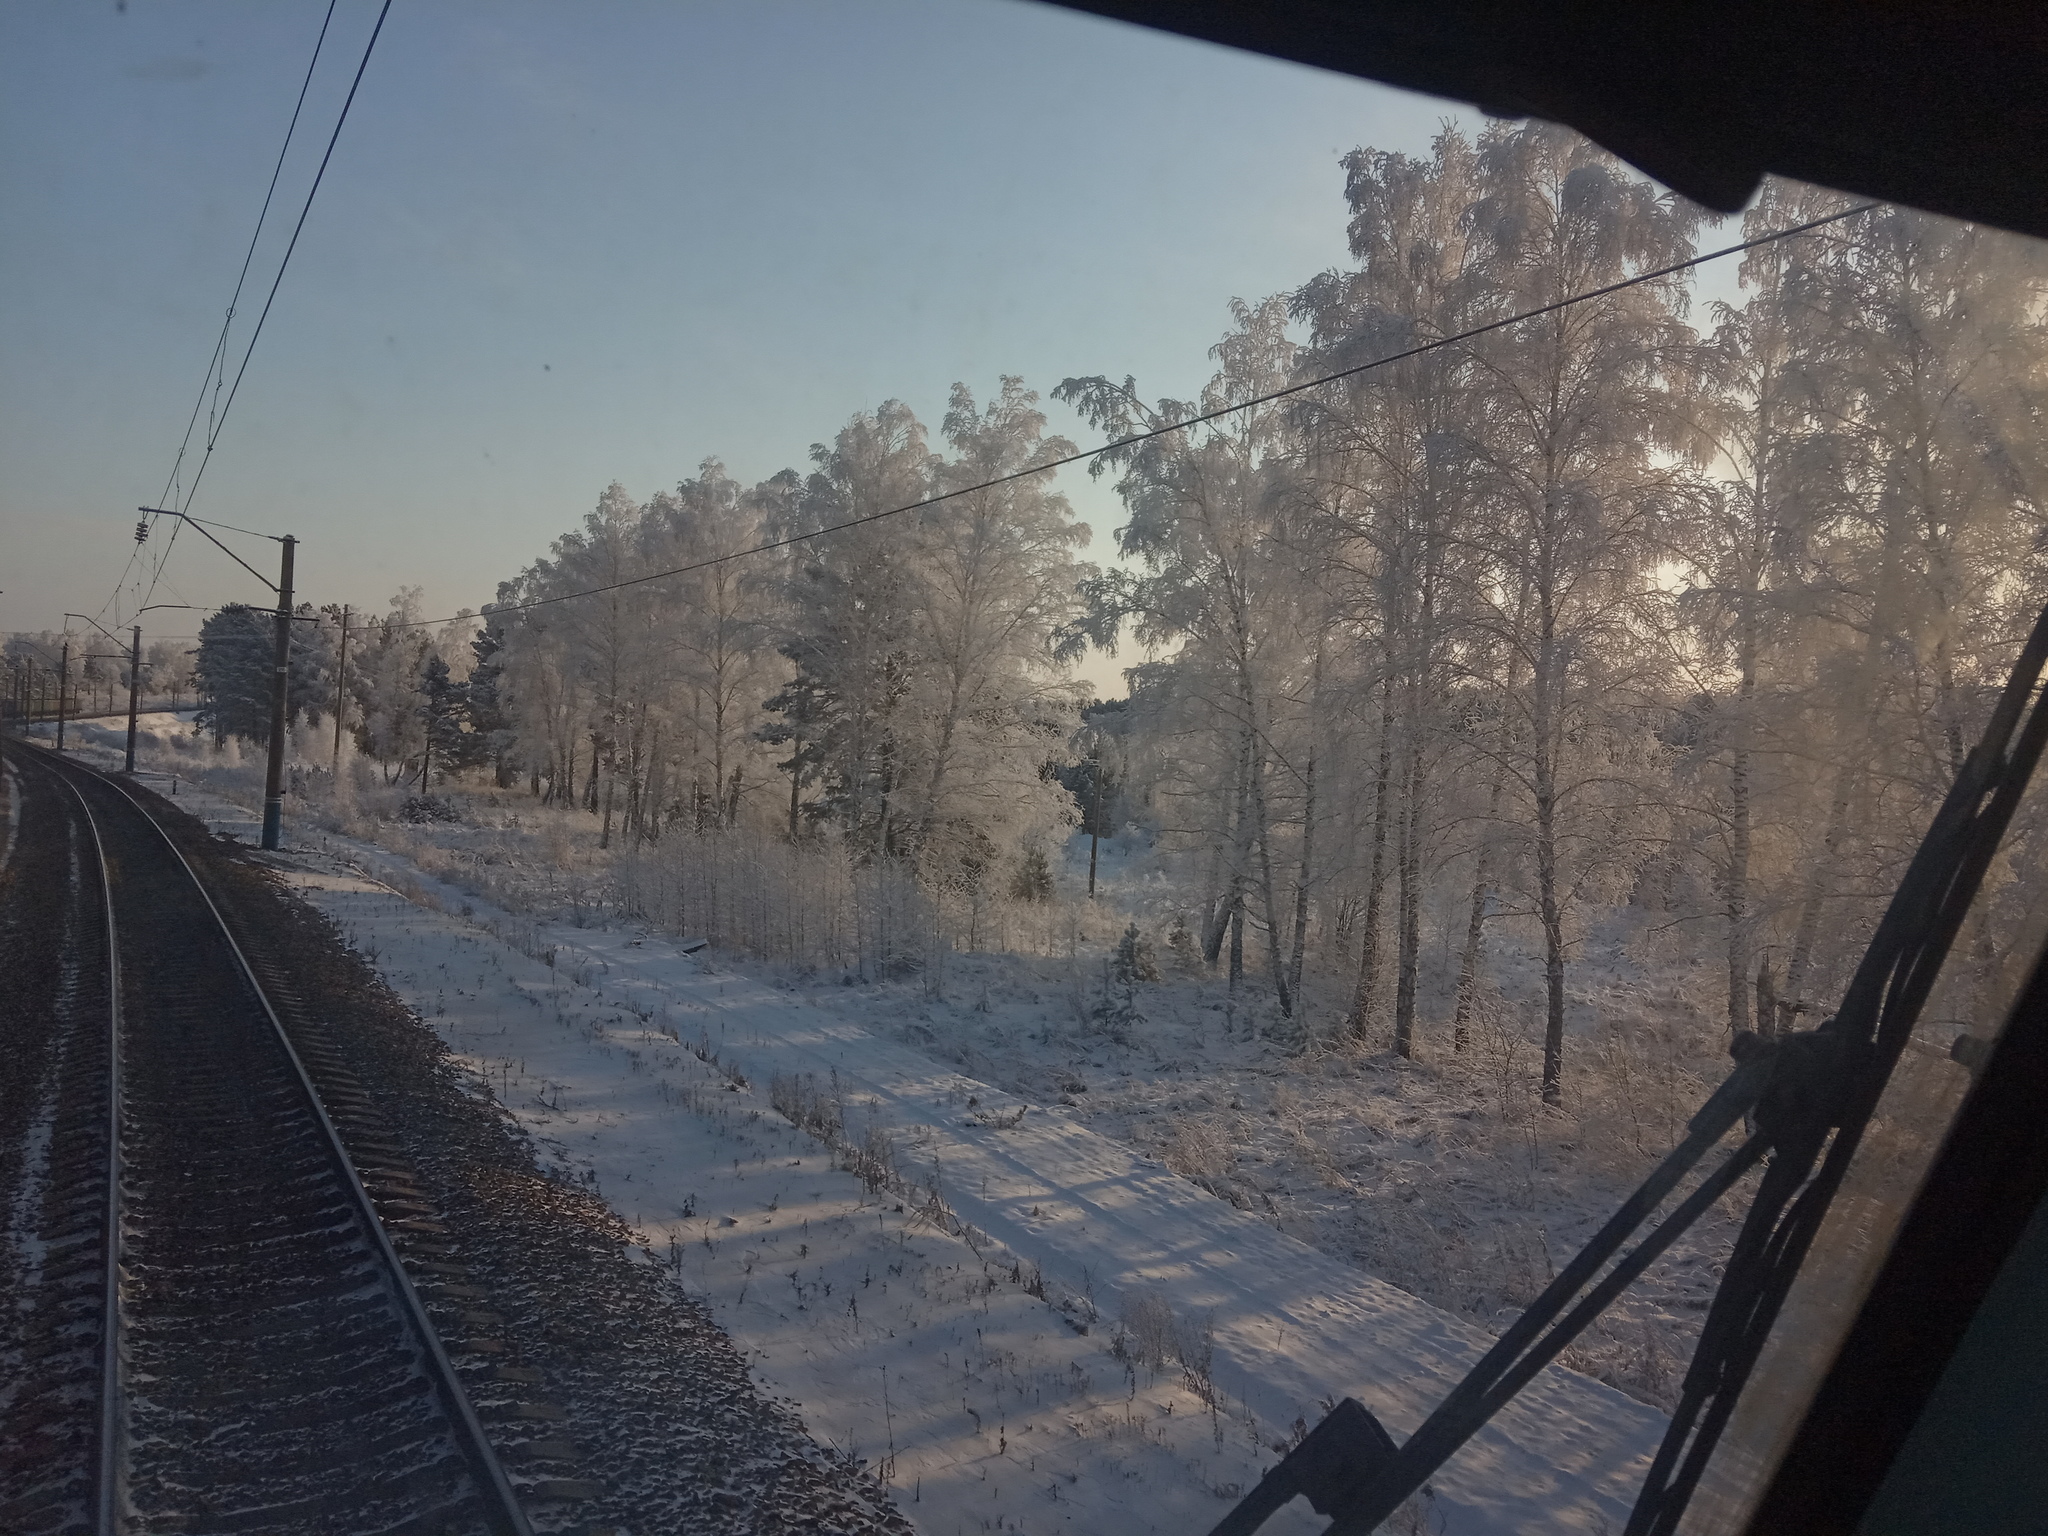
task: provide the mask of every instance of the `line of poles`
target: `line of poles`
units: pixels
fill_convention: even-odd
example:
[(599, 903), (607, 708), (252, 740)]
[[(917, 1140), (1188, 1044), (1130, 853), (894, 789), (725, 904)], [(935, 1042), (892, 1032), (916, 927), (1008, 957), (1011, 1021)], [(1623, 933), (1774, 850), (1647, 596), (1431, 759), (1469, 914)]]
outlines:
[[(273, 585), (231, 551), (225, 551), (277, 594), (271, 688), (271, 708), (261, 846), (272, 851), (281, 845), (285, 734), (288, 709), (291, 625), (298, 616), (293, 611), (294, 536), (281, 536), (280, 579)], [(33, 657), (13, 657), (7, 711), (16, 721), (50, 720), (48, 668), (37, 669)], [(80, 661), (107, 659), (127, 662), (129, 694), (124, 772), (132, 775), (135, 769), (142, 660), (140, 623), (133, 626), (124, 652), (83, 654)], [(62, 645), (56, 677), (56, 749), (64, 750), (67, 719), (75, 717), (70, 679), (71, 645), (68, 635)], [(335, 767), (339, 770), (341, 719), (345, 685), (347, 613), (344, 608), (342, 636), (342, 677), (337, 684)], [(66, 619), (79, 618), (117, 645), (124, 643), (87, 614), (66, 613)], [(142, 512), (196, 522), (168, 509), (142, 508)], [(38, 669), (43, 673), (40, 693), (36, 690)], [(221, 544), (201, 526), (200, 531), (217, 545)], [(146, 534), (146, 526), (138, 529), (138, 543)]]
[[(71, 646), (68, 637), (62, 644), (57, 668), (39, 667), (32, 656), (17, 655), (9, 658), (5, 713), (10, 720), (23, 723), (56, 722), (56, 750), (64, 750), (67, 722), (84, 716), (79, 693), (72, 685), (70, 676)], [(125, 662), (128, 670), (127, 729), (124, 772), (133, 774), (137, 741), (141, 673), (145, 666), (141, 654), (141, 626), (134, 625), (125, 652), (81, 654), (79, 661), (114, 660)]]
[(68, 715), (77, 713), (68, 707), (76, 700), (69, 687), (69, 645), (66, 641), (59, 667), (39, 665), (33, 657), (19, 655), (8, 658), (7, 714), (11, 721), (38, 722), (58, 721), (61, 745), (63, 723)]

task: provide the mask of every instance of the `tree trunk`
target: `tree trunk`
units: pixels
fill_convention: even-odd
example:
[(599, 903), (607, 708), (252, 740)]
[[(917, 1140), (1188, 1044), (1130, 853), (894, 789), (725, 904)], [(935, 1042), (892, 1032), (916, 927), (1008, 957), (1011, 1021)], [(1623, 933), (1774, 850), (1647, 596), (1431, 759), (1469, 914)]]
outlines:
[(1203, 888), (1201, 932), (1199, 950), (1205, 964), (1212, 969), (1217, 962), (1227, 921), (1228, 905), (1222, 888), (1225, 851), (1232, 835), (1229, 808), (1237, 795), (1234, 782), (1222, 803), (1222, 827), (1211, 835)]
[[(916, 826), (916, 853), (921, 857), (937, 826), (941, 799), (948, 774), (958, 726), (962, 713), (962, 680), (956, 667), (950, 682), (948, 700), (924, 793), (924, 804)], [(1099, 788), (1096, 804), (1099, 811)]]
[(1259, 871), (1269, 962), (1278, 1002), (1283, 1015), (1292, 1017), (1293, 1001), (1281, 955), (1281, 935), (1270, 847), (1270, 825), (1264, 789), (1263, 755), (1255, 751), (1249, 776), (1259, 859)]
[(792, 736), (792, 758), (790, 766), (791, 786), (788, 809), (788, 836), (791, 843), (795, 843), (799, 836), (799, 818), (803, 744), (801, 736)]
[(1483, 938), (1483, 926), (1491, 893), (1488, 866), (1490, 850), (1482, 849), (1479, 858), (1479, 867), (1472, 886), (1465, 939), (1461, 954), (1454, 1001), (1452, 1039), (1453, 1053), (1462, 1053), (1469, 1044), (1470, 1020)]
[[(1742, 675), (1738, 693), (1740, 703), (1735, 724), (1739, 739), (1730, 760), (1730, 851), (1726, 878), (1725, 911), (1727, 920), (1728, 1018), (1731, 1035), (1751, 1028), (1748, 983), (1752, 944), (1749, 904), (1750, 867), (1752, 847), (1749, 729), (1755, 682), (1754, 648), (1745, 642)], [(1768, 1028), (1771, 1021), (1758, 1017), (1758, 1028)]]
[(714, 691), (713, 700), (713, 784), (719, 798), (716, 814), (717, 825), (724, 825), (726, 821), (724, 806), (724, 786), (725, 782), (724, 759), (725, 738), (724, 719), (725, 701), (721, 693)]
[(1759, 964), (1755, 980), (1756, 1032), (1766, 1039), (1775, 1038), (1779, 1032), (1778, 1007), (1775, 981), (1767, 955)]
[(1548, 765), (1539, 765), (1537, 798), (1539, 903), (1545, 939), (1546, 1010), (1541, 1093), (1545, 1104), (1560, 1104), (1565, 1009), (1565, 973), (1560, 902), (1558, 898), (1553, 796)]
[(1291, 950), (1288, 977), (1295, 996), (1299, 995), (1304, 964), (1313, 863), (1316, 804), (1316, 754), (1313, 744), (1309, 750), (1305, 767), (1305, 783), (1301, 856), (1296, 884)]
[(645, 824), (643, 835), (647, 841), (658, 841), (661, 829), (661, 807), (665, 784), (665, 762), (660, 751), (661, 737), (659, 720), (652, 727), (647, 769), (647, 778), (643, 816)]
[[(1453, 1050), (1462, 1052), (1469, 1042), (1469, 1026), (1483, 952), (1484, 924), (1493, 895), (1498, 828), (1506, 782), (1506, 769), (1497, 763), (1489, 790), (1486, 827), (1475, 866), (1464, 948), (1462, 953), (1454, 1005)], [(1530, 582), (1524, 577), (1518, 592), (1513, 629), (1505, 666), (1505, 690), (1510, 696), (1516, 687), (1522, 631), (1530, 595)], [(1514, 733), (1504, 711), (1501, 724), (1501, 746), (1504, 752), (1513, 745)]]
[(1410, 764), (1400, 821), (1397, 881), (1397, 979), (1393, 1049), (1404, 1058), (1413, 1058), (1417, 976), (1419, 966), (1420, 840), (1418, 796), (1419, 767)]
[(1430, 517), (1419, 519), (1418, 535), (1423, 541), (1417, 609), (1408, 633), (1404, 671), (1404, 728), (1401, 819), (1399, 845), (1397, 982), (1394, 1049), (1405, 1058), (1413, 1058), (1419, 972), (1425, 794), (1427, 778), (1425, 715), (1432, 677), (1436, 587), (1441, 550)]
[(1539, 908), (1545, 941), (1546, 1004), (1541, 1093), (1545, 1104), (1560, 1104), (1565, 1011), (1565, 964), (1557, 864), (1554, 694), (1559, 692), (1554, 674), (1560, 660), (1554, 636), (1554, 614), (1549, 591), (1539, 591), (1542, 631), (1534, 676), (1535, 706), (1533, 713), (1533, 779)]
[(1492, 896), (1493, 865), (1495, 849), (1494, 834), (1504, 790), (1504, 775), (1497, 770), (1489, 791), (1487, 826), (1476, 860), (1464, 944), (1461, 954), (1455, 997), (1452, 1035), (1454, 1052), (1462, 1052), (1469, 1043), (1469, 1024), (1483, 950), (1484, 924)]
[(1317, 785), (1317, 747), (1322, 708), (1323, 648), (1319, 640), (1312, 663), (1310, 738), (1305, 765), (1301, 855), (1296, 883), (1291, 950), (1288, 977), (1295, 996), (1299, 998), (1304, 960), (1313, 864)]
[(1212, 913), (1210, 933), (1205, 934), (1204, 955), (1207, 965), (1215, 966), (1227, 930), (1242, 908), (1245, 870), (1249, 856), (1248, 764), (1250, 756), (1250, 734), (1241, 734), (1229, 800), (1229, 847), (1228, 882), (1221, 905)]
[(1821, 911), (1828, 893), (1828, 877), (1834, 857), (1846, 832), (1851, 790), (1851, 768), (1845, 765), (1837, 773), (1820, 855), (1810, 866), (1781, 994), (1793, 1003), (1801, 1002), (1814, 946), (1817, 940)]
[(1241, 886), (1234, 884), (1229, 911), (1229, 954), (1228, 991), (1235, 996), (1244, 973), (1244, 956), (1243, 933), (1244, 916)]
[(1389, 809), (1389, 785), (1392, 769), (1392, 716), (1390, 680), (1383, 680), (1380, 746), (1375, 776), (1372, 848), (1360, 945), (1360, 962), (1352, 1006), (1346, 1022), (1347, 1032), (1360, 1043), (1368, 1042), (1378, 978), (1381, 906), (1385, 880), (1384, 860)]

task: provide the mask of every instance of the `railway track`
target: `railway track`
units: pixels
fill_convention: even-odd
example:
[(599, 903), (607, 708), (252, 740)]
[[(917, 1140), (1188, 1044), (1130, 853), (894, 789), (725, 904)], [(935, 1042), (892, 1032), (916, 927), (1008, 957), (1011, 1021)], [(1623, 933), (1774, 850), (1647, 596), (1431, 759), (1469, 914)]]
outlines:
[(0, 877), (8, 895), (0, 942), (8, 983), (0, 1011), (0, 1201), (8, 1266), (0, 1290), (16, 1299), (0, 1337), (0, 1528), (10, 1532), (416, 1533), (420, 1536), (529, 1536), (528, 1519), (478, 1420), (412, 1277), (419, 1275), (442, 1305), (467, 1293), (433, 1210), (332, 1047), (302, 1027), (296, 1041), (270, 996), (289, 982), (253, 969), (199, 876), (144, 805), (117, 783), (29, 748), (6, 753), (19, 812)]

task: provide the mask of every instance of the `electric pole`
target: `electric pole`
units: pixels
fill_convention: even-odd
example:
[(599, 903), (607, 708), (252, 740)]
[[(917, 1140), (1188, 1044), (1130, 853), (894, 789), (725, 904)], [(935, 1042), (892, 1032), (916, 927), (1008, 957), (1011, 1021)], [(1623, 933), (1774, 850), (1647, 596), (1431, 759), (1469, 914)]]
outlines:
[(287, 713), (292, 611), (293, 564), (296, 539), (290, 535), (282, 538), (281, 574), (278, 586), (271, 721), (261, 845), (264, 850), (276, 850), (281, 845), (282, 787)]
[[(296, 540), (290, 535), (277, 540), (282, 546), (280, 582), (275, 586), (277, 600), (270, 730), (261, 847), (275, 851), (280, 845), (282, 817), (282, 788), (290, 656), (290, 626), (293, 621), (292, 600), (293, 564)], [(271, 582), (208, 530), (205, 521), (173, 509), (142, 507), (137, 510), (148, 516), (170, 516), (179, 518), (265, 585)], [(138, 524), (137, 542), (146, 535), (146, 524)]]
[(130, 776), (134, 775), (137, 735), (137, 721), (139, 690), (139, 677), (141, 666), (140, 627), (138, 623), (133, 627), (131, 645), (129, 703), (124, 772)]
[(338, 654), (336, 702), (334, 716), (333, 775), (336, 792), (339, 787), (339, 769), (345, 700), (349, 608), (345, 603), (341, 615)]
[(68, 688), (68, 671), (69, 645), (68, 639), (62, 644), (57, 699), (57, 721), (56, 750), (61, 753), (64, 748), (66, 696)]

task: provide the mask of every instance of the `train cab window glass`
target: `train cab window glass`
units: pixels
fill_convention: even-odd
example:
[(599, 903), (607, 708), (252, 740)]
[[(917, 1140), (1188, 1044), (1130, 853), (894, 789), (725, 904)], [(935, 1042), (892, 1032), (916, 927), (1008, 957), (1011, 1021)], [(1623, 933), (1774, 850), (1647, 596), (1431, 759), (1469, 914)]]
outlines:
[[(63, 869), (53, 806), (199, 816), (297, 881), (331, 838), (350, 858), (276, 897), (387, 924), (390, 941), (308, 948), (361, 984), (360, 1037), (459, 1053), (464, 1095), (515, 1121), (584, 1214), (609, 1208), (641, 1259), (597, 1280), (705, 1303), (674, 1338), (723, 1337), (799, 1410), (774, 1445), (838, 1444), (868, 1530), (1062, 1518), (1113, 1534), (1127, 1496), (1176, 1529), (1359, 1531), (1361, 1499), (1669, 1156), (1746, 1062), (1813, 1060), (1823, 1090), (1853, 1071), (1825, 1034), (1912, 903), (1955, 786), (2019, 756), (2042, 689), (2021, 666), (2048, 610), (2048, 241), (1902, 203), (1940, 170), (1821, 186), (1616, 129), (1608, 138), (1010, 0), (543, 8), (341, 0), (254, 12), (192, 0), (210, 39), (150, 6), (0, 11), (0, 287), (11, 288), (20, 480), (73, 521), (0, 540), (0, 719), (8, 725), (0, 941)], [(1694, 1370), (1749, 1215), (1790, 1160), (1759, 1089), (1652, 1210), (1706, 1190), (1697, 1219), (1457, 1434), (1391, 1506), (1392, 1530), (1757, 1536), (1900, 1276), (1901, 1257), (2048, 979), (2048, 774), (2003, 806), (1960, 904), (1837, 1187), (1803, 1174), (1812, 1244), (1740, 1301), (1760, 1323), (1707, 1408)], [(420, 1354), (420, 1419), (462, 1452), (424, 1494), (517, 1528), (544, 1464), (549, 1518), (624, 1531), (670, 1518), (591, 1377), (560, 1405), (570, 1329), (642, 1326), (600, 1286), (547, 1268), (546, 1306), (490, 1306), (434, 1160), (367, 1140), (324, 1173), (390, 1278), (376, 1305)], [(1951, 1463), (2011, 1470), (2024, 1418), (1974, 1418), (2043, 1244), (2037, 1227), (1997, 1276), (1971, 1347), (1886, 1444), (1917, 1457), (1876, 1501), (1867, 1536), (1914, 1536)], [(198, 891), (131, 817), (121, 975), (143, 1020), (202, 925)], [(40, 1014), (3, 995), (0, 1206), (25, 1213), (57, 1072)], [(1280, 36), (1281, 3), (1207, 9), (1213, 37), (1304, 59), (1339, 6)], [(307, 1120), (366, 1118), (388, 1086), (308, 1056)], [(1638, 1508), (1673, 1423), (1704, 1425), (1676, 1496)], [(236, 1029), (272, 1043), (299, 1028), (252, 971)], [(61, 1473), (118, 1525), (115, 1451)], [(0, 1387), (0, 1521), (27, 1481)], [(114, 1321), (122, 1294), (118, 1181), (101, 1211)], [(120, 1446), (120, 1349), (100, 1378), (101, 1445)], [(44, 1274), (24, 1214), (0, 1275)], [(1475, 95), (1500, 112), (1592, 100), (1573, 96)], [(1813, 1168), (1848, 1140), (1815, 1108)], [(133, 1092), (172, 1069), (137, 1047)]]

